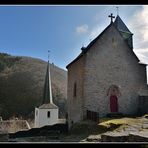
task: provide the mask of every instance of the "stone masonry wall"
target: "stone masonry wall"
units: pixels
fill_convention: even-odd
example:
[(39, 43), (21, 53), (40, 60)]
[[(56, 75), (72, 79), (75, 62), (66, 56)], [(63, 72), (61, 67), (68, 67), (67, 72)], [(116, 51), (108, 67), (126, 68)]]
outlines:
[[(83, 77), (84, 73), (84, 58), (80, 58), (76, 63), (75, 61), (75, 64), (70, 65), (68, 69), (68, 88), (67, 86), (68, 90), (68, 122), (70, 127), (72, 123), (77, 122), (83, 119), (83, 102), (85, 101), (82, 101), (83, 97), (83, 81), (84, 75)], [(74, 83), (76, 83), (76, 96), (75, 98), (73, 94), (74, 92)]]
[(145, 65), (139, 64), (137, 59), (132, 50), (128, 46), (114, 26), (111, 26), (91, 48), (86, 54), (85, 72), (84, 91), (84, 97), (85, 103), (84, 107), (89, 110), (99, 112), (100, 117), (105, 115), (110, 112), (110, 107), (109, 96), (107, 96), (107, 91), (111, 85), (116, 85), (120, 88), (121, 95), (118, 99), (119, 107), (119, 112), (126, 114), (136, 114), (138, 107), (138, 96), (146, 87), (146, 69)]
[[(95, 112), (99, 112), (100, 117), (106, 116), (106, 114), (110, 113), (110, 104), (109, 97), (107, 94), (108, 90), (111, 85), (115, 85), (119, 87), (121, 94), (118, 98), (119, 113), (128, 114), (137, 114), (138, 108), (138, 95), (148, 95), (148, 91), (146, 83), (146, 65), (138, 63), (138, 59), (132, 50), (123, 39), (120, 34), (113, 25), (108, 28), (95, 44), (87, 51), (87, 53), (80, 58), (75, 62), (68, 67), (68, 116), (69, 126), (71, 126), (72, 122), (74, 123), (86, 118), (86, 110), (94, 111)], [(73, 90), (75, 81), (77, 85), (77, 96), (73, 98)]]

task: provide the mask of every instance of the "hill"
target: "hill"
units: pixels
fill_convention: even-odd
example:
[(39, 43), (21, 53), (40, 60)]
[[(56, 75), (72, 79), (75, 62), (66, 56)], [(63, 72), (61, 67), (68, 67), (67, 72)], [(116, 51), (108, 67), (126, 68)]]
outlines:
[[(7, 55), (9, 54), (0, 53), (0, 115), (5, 119), (7, 119), (13, 116), (29, 117), (33, 117), (34, 115), (34, 110), (35, 106), (37, 106), (41, 104), (42, 100), (44, 83), (47, 64), (48, 63), (44, 61), (39, 59), (29, 57), (15, 56)], [(59, 105), (60, 110), (59, 112), (61, 117), (65, 115), (66, 111), (66, 99), (67, 77), (67, 72), (64, 70), (58, 67), (53, 64), (50, 64), (51, 70), (52, 87), (54, 104), (55, 103), (58, 107)]]

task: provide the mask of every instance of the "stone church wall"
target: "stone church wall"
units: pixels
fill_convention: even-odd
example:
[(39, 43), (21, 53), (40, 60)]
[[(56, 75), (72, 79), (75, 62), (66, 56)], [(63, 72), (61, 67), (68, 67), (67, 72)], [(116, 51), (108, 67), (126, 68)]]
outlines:
[[(133, 51), (128, 45), (113, 25), (108, 28), (96, 42), (90, 48), (85, 54), (76, 61), (70, 65), (69, 64), (68, 71), (68, 113), (69, 127), (73, 123), (85, 119), (86, 117), (87, 110), (99, 113), (99, 117), (106, 116), (110, 111), (110, 99), (109, 101), (110, 94), (109, 89), (113, 86), (117, 87), (118, 107), (118, 111), (124, 114), (128, 114), (132, 115), (137, 114), (138, 108), (138, 97), (144, 93), (144, 95), (148, 95), (148, 91), (146, 81), (146, 65), (137, 63), (140, 62)], [(73, 96), (74, 88), (74, 83), (78, 84), (77, 85), (77, 96), (75, 97)]]
[[(84, 73), (84, 58), (81, 58), (75, 62), (75, 64), (70, 65), (69, 69), (68, 70), (68, 88), (67, 86), (68, 90), (68, 114), (69, 126), (73, 123), (79, 121), (83, 119), (83, 110), (82, 112), (83, 105), (82, 101), (83, 97), (83, 81), (84, 75), (83, 77)], [(76, 82), (76, 96), (74, 96), (74, 85)]]
[(115, 85), (119, 87), (122, 96), (118, 96), (118, 100), (119, 112), (126, 114), (136, 114), (138, 107), (138, 97), (141, 90), (145, 88), (146, 84), (146, 70), (145, 65), (139, 65), (138, 60), (131, 49), (130, 49), (117, 30), (112, 25), (101, 37), (89, 50), (86, 54), (85, 77), (84, 86), (84, 90), (85, 108), (89, 110), (99, 112), (100, 117), (105, 115), (110, 112), (110, 106), (109, 96), (107, 96), (108, 89), (111, 85)]

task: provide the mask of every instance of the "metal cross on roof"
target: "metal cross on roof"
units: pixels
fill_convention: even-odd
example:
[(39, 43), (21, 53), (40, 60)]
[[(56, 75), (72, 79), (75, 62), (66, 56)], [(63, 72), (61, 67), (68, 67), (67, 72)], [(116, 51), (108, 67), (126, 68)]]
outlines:
[(111, 22), (113, 22), (113, 18), (115, 18), (115, 16), (113, 16), (112, 12), (108, 17), (112, 18), (111, 19)]

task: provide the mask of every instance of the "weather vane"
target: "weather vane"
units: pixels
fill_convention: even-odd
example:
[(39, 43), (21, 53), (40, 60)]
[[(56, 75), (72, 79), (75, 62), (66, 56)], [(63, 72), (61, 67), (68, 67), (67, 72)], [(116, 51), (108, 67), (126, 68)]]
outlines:
[(49, 49), (48, 52), (48, 60), (49, 62), (50, 51)]
[(116, 9), (117, 11), (117, 15), (119, 15), (119, 7), (117, 5)]

